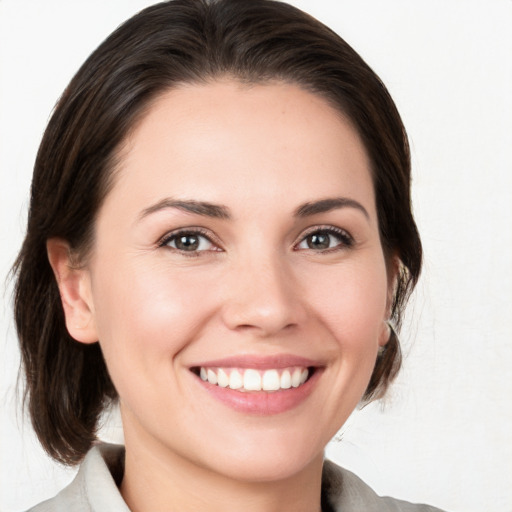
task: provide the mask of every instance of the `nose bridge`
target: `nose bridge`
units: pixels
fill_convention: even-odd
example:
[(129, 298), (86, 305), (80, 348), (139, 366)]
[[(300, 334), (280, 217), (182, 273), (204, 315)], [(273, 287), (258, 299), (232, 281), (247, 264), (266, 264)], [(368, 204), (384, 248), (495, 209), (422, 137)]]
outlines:
[(230, 277), (227, 282), (226, 297), (223, 310), (224, 321), (230, 329), (253, 329), (261, 335), (269, 335), (301, 322), (302, 309), (295, 279), (286, 257), (277, 251), (269, 251), (264, 254), (251, 254), (245, 257), (237, 259), (230, 271)]

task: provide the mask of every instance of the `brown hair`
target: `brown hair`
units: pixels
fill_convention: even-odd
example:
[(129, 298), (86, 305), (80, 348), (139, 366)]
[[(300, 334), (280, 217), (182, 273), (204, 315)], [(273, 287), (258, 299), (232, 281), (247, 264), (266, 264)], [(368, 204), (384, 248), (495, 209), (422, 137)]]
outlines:
[[(105, 407), (117, 397), (98, 344), (88, 345), (75, 342), (67, 332), (58, 287), (47, 257), (46, 242), (51, 236), (66, 239), (75, 253), (84, 256), (91, 246), (95, 217), (111, 185), (117, 150), (129, 132), (159, 94), (180, 83), (208, 82), (224, 75), (248, 83), (280, 80), (295, 84), (323, 97), (350, 119), (360, 135), (371, 161), (381, 240), (387, 258), (396, 253), (402, 262), (391, 312), (395, 325), (399, 326), (404, 305), (419, 276), (422, 256), (421, 244), (411, 212), (410, 197), (410, 158), (407, 137), (395, 106), (382, 82), (349, 45), (323, 24), (292, 6), (269, 0), (174, 0), (147, 8), (123, 24), (94, 51), (77, 73), (59, 100), (42, 140), (34, 167), (27, 233), (16, 263), (15, 317), (26, 378), (28, 405), (34, 428), (44, 448), (55, 459), (71, 465), (80, 461), (95, 439), (98, 418)], [(400, 349), (395, 335), (378, 358), (364, 399), (369, 400), (382, 395), (400, 367)]]

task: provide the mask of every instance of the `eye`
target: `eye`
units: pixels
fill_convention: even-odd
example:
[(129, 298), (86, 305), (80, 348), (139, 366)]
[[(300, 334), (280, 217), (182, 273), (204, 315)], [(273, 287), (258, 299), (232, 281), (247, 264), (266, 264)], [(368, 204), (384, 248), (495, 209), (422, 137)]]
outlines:
[(162, 240), (159, 244), (160, 247), (168, 247), (177, 251), (191, 254), (206, 251), (220, 251), (219, 247), (212, 242), (208, 235), (204, 234), (201, 230), (182, 230), (177, 232), (171, 233), (162, 239)]
[(299, 250), (311, 250), (321, 252), (351, 247), (354, 243), (352, 236), (344, 230), (332, 227), (316, 228), (305, 235), (296, 247)]

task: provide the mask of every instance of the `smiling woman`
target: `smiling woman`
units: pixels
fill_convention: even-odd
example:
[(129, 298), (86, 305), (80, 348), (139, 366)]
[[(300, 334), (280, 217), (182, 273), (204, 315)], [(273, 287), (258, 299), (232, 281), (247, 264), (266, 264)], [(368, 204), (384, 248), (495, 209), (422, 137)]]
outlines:
[[(327, 103), (294, 85), (269, 83), (248, 88), (234, 81), (218, 81), (207, 84), (178, 87), (162, 95), (127, 140), (121, 153), (114, 185), (101, 206), (96, 221), (94, 245), (86, 264), (77, 269), (69, 265), (69, 246), (60, 239), (49, 239), (49, 257), (59, 282), (69, 330), (74, 339), (87, 343), (99, 340), (109, 373), (120, 396), (127, 452), (122, 490), (141, 481), (130, 469), (140, 464), (149, 444), (160, 445), (158, 453), (172, 452), (174, 462), (167, 471), (182, 471), (181, 459), (192, 460), (212, 472), (243, 480), (277, 480), (290, 477), (313, 463), (320, 475), (323, 448), (359, 402), (374, 367), (378, 349), (389, 340), (387, 323), (397, 264), (389, 262), (389, 275), (380, 241), (372, 182), (365, 152), (355, 131)], [(184, 210), (160, 199), (163, 190), (203, 208)], [(329, 201), (309, 212), (304, 208), (334, 193), (347, 196), (349, 201)], [(229, 438), (231, 456), (225, 457), (225, 438)], [(224, 418), (219, 422), (209, 422), (208, 418)], [(205, 214), (222, 211), (222, 217)], [(151, 208), (156, 201), (165, 208)], [(120, 302), (126, 288), (131, 292)], [(293, 175), (293, 189), (287, 185)]]
[[(382, 397), (400, 367), (400, 351), (396, 334), (405, 302), (421, 271), (421, 246), (410, 208), (410, 165), (407, 138), (395, 106), (378, 77), (344, 41), (316, 20), (288, 5), (268, 0), (175, 1), (148, 8), (122, 25), (89, 58), (70, 83), (55, 110), (42, 141), (34, 171), (27, 235), (16, 265), (16, 323), (21, 344), (31, 418), (40, 441), (51, 456), (69, 465), (83, 462), (77, 478), (63, 493), (33, 510), (224, 510), (285, 511), (434, 510), (430, 507), (379, 497), (351, 473), (323, 460), (325, 446), (360, 402)], [(99, 415), (112, 402), (119, 401), (125, 438), (125, 448), (99, 444), (95, 438)]]

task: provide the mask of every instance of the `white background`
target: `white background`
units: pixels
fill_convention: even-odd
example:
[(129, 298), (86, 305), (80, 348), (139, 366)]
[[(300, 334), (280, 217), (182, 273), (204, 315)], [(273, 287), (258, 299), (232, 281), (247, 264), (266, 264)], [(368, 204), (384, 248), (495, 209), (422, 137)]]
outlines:
[[(408, 313), (408, 324), (402, 336), (406, 358), (404, 370), (386, 400), (353, 415), (337, 440), (328, 447), (328, 455), (363, 477), (377, 492), (415, 501), (426, 501), (451, 511), (512, 512), (512, 0), (369, 0), (351, 1), (305, 0), (292, 2), (330, 25), (362, 55), (388, 86), (400, 110), (411, 139), (414, 171), (414, 207), (425, 250), (425, 271)], [(22, 241), (32, 167), (38, 144), (52, 107), (76, 69), (93, 49), (122, 21), (151, 2), (142, 0), (77, 1), (59, 0), (0, 0), (0, 274), (2, 283)], [(56, 493), (72, 477), (72, 471), (56, 466), (44, 456), (17, 405), (15, 388), (18, 358), (10, 306), (10, 286), (4, 287), (0, 321), (1, 422), (0, 451), (0, 509), (5, 512), (21, 510)], [(115, 424), (105, 435), (110, 438), (120, 435)]]

